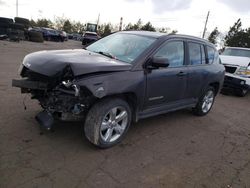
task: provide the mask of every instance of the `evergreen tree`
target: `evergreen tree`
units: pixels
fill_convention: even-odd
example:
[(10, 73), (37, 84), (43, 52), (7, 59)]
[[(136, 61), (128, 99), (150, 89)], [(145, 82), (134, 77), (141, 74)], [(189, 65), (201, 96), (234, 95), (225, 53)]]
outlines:
[(156, 30), (149, 21), (148, 23), (147, 23), (140, 28), (140, 30), (151, 31), (156, 31)]
[(214, 44), (215, 44), (218, 42), (216, 41), (219, 34), (218, 28), (216, 27), (210, 34), (208, 38), (208, 42), (209, 41)]
[(70, 21), (67, 19), (64, 23), (62, 29), (64, 31), (68, 33), (72, 33), (73, 29), (73, 27)]
[(225, 44), (226, 46), (237, 47), (245, 47), (250, 48), (250, 28), (246, 29), (242, 29), (242, 24), (240, 19), (238, 19), (230, 29), (228, 33), (225, 38)]
[(38, 27), (44, 27), (49, 28), (53, 27), (53, 23), (48, 19), (42, 18), (44, 19), (38, 19), (36, 22), (35, 26)]

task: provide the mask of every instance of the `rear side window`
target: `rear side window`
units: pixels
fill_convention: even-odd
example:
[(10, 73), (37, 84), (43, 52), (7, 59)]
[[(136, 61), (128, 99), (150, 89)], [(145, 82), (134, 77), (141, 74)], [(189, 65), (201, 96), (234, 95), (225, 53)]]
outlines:
[(197, 43), (188, 43), (189, 50), (190, 64), (193, 65), (197, 65), (204, 64), (205, 62), (205, 53), (204, 46)]
[(168, 42), (161, 47), (160, 48), (158, 52), (153, 56), (158, 57), (163, 57), (168, 59), (169, 61), (169, 67), (178, 67), (183, 66), (184, 62), (184, 45), (182, 41), (170, 41), (172, 42)]
[(214, 62), (215, 56), (215, 52), (216, 52), (214, 48), (207, 46), (207, 50), (208, 60), (209, 64), (212, 64)]

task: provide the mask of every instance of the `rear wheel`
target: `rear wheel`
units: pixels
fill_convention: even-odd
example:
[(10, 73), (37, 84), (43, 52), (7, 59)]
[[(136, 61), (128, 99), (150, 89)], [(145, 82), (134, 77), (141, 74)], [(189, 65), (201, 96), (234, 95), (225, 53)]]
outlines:
[(199, 116), (203, 116), (207, 114), (211, 109), (213, 105), (215, 97), (215, 89), (213, 87), (209, 87), (200, 98), (196, 106), (193, 110), (194, 114), (198, 115)]
[(115, 99), (106, 99), (95, 104), (90, 110), (87, 116), (84, 127), (85, 135), (90, 142), (96, 146), (103, 148), (111, 147), (121, 141), (126, 133), (130, 125), (131, 119), (131, 111), (129, 105), (122, 99), (117, 98)]

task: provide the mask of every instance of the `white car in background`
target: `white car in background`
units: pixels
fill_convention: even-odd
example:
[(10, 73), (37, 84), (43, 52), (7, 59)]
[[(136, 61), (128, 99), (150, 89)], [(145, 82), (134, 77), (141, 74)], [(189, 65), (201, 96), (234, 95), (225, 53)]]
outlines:
[(244, 96), (248, 93), (250, 86), (250, 48), (229, 47), (226, 47), (222, 54), (220, 56), (221, 61), (224, 66), (226, 71), (224, 83), (222, 92), (223, 91), (232, 90), (239, 96)]

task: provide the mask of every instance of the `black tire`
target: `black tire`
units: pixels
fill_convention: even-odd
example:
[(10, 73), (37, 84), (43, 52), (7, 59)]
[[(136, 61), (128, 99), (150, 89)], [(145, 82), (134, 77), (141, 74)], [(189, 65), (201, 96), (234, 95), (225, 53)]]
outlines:
[[(86, 137), (91, 143), (100, 148), (108, 148), (113, 146), (120, 142), (124, 137), (129, 128), (131, 121), (131, 110), (128, 104), (123, 100), (119, 98), (109, 98), (100, 101), (93, 105), (93, 106), (89, 111), (86, 118), (84, 128), (85, 135)], [(126, 127), (124, 128), (122, 133), (116, 140), (107, 142), (103, 138), (103, 133), (101, 130), (101, 125), (107, 116), (114, 108), (120, 108), (124, 109), (127, 113), (126, 120)], [(111, 136), (113, 133), (114, 127), (113, 127)]]
[(19, 30), (17, 29), (9, 29), (8, 32), (8, 36), (9, 40), (14, 41), (19, 41), (20, 40), (19, 35)]
[(30, 41), (35, 42), (44, 42), (44, 39), (42, 33), (34, 31), (29, 31), (28, 33), (28, 37)]
[(25, 26), (22, 24), (16, 23), (12, 23), (14, 24), (9, 24), (9, 28), (14, 29), (24, 30)]
[(236, 90), (235, 92), (237, 96), (242, 97), (246, 96), (249, 90), (247, 89), (238, 89), (240, 90)]
[(25, 35), (23, 30), (18, 30), (18, 36), (20, 40), (25, 40)]
[(13, 23), (13, 19), (10, 18), (0, 17), (0, 23), (4, 23), (9, 24)]
[(0, 27), (3, 28), (9, 28), (9, 25), (11, 24), (7, 23), (1, 23), (0, 21)]
[(7, 35), (8, 33), (8, 29), (5, 27), (1, 27), (0, 25), (0, 35)]
[(28, 19), (19, 17), (15, 17), (15, 19), (14, 17), (15, 23), (21, 24), (25, 26), (25, 28), (28, 28), (30, 25), (30, 21)]
[[(203, 116), (209, 113), (210, 109), (211, 110), (214, 103), (215, 95), (215, 90), (214, 88), (210, 86), (211, 87), (208, 87), (199, 99), (199, 100), (195, 108), (193, 108), (193, 113), (198, 116)], [(203, 105), (205, 101), (204, 102), (206, 95), (209, 93), (207, 92), (212, 92), (213, 94), (213, 100), (211, 104), (211, 105), (207, 111), (204, 111), (203, 109)]]

